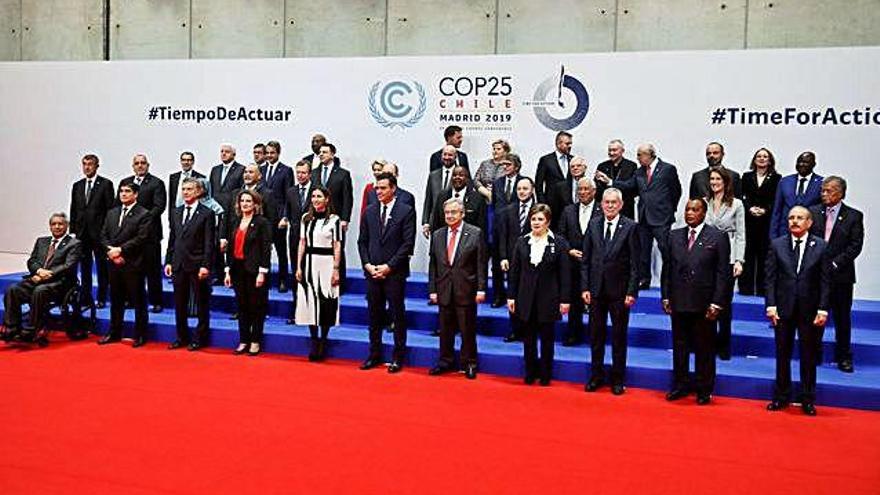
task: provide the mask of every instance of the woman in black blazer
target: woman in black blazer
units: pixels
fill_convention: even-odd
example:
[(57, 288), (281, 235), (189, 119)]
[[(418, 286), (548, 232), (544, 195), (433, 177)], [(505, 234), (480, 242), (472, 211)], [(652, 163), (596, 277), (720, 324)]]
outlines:
[(225, 287), (234, 286), (239, 313), (238, 318), (240, 343), (233, 353), (240, 354), (246, 352), (253, 357), (261, 353), (261, 342), (268, 299), (268, 281), (271, 258), (272, 235), (270, 223), (262, 214), (262, 197), (256, 192), (243, 190), (237, 194), (234, 203), (234, 215), (229, 224), (235, 230), (229, 233), (229, 242), (226, 250)]
[(750, 171), (743, 174), (742, 179), (743, 205), (746, 213), (745, 218), (746, 242), (744, 267), (738, 282), (740, 295), (764, 295), (764, 271), (765, 261), (769, 246), (769, 235), (772, 210), (781, 175), (775, 171), (775, 158), (767, 148), (759, 148), (754, 155), (750, 167)]
[[(563, 238), (554, 234), (549, 230), (552, 214), (550, 207), (545, 204), (536, 204), (529, 212), (531, 232), (517, 240), (509, 271), (508, 310), (519, 320), (523, 340), (525, 367), (525, 384), (532, 384), (538, 377), (542, 386), (550, 385), (554, 352), (554, 332), (555, 322), (568, 313), (571, 275), (571, 267), (568, 254), (569, 247)], [(538, 336), (541, 342), (541, 356), (539, 365), (537, 344)]]

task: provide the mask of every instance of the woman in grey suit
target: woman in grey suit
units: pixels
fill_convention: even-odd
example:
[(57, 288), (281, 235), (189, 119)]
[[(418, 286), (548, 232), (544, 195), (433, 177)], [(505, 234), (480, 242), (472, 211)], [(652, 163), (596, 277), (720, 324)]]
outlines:
[[(732, 178), (727, 169), (719, 169), (710, 171), (709, 179), (710, 191), (711, 196), (706, 199), (709, 206), (704, 223), (715, 227), (728, 235), (730, 242), (730, 260), (733, 279), (742, 275), (745, 253), (745, 212), (742, 201), (734, 196), (734, 190)], [(718, 328), (716, 348), (718, 356), (723, 360), (729, 360), (731, 355), (730, 345), (731, 341), (732, 305), (733, 291), (731, 290), (727, 301), (718, 318)]]

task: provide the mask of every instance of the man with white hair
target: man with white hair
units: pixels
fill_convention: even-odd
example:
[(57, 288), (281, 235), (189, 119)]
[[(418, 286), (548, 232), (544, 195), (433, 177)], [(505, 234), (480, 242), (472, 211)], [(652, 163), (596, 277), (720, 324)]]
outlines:
[[(638, 167), (636, 163), (624, 157), (625, 149), (623, 141), (619, 139), (613, 139), (608, 143), (607, 150), (607, 155), (609, 159), (597, 165), (597, 172), (601, 172), (613, 180), (621, 181), (631, 178)], [(621, 214), (631, 219), (635, 219), (635, 200), (636, 194), (632, 192), (622, 192), (624, 205)], [(607, 186), (601, 182), (597, 182), (597, 189), (596, 193), (597, 197), (601, 198)]]
[(578, 181), (585, 176), (587, 168), (587, 161), (582, 157), (578, 156), (573, 158), (569, 161), (568, 173), (566, 178), (554, 184), (547, 195), (546, 202), (551, 207), (552, 215), (551, 228), (555, 233), (559, 228), (563, 210), (569, 205), (578, 203)]

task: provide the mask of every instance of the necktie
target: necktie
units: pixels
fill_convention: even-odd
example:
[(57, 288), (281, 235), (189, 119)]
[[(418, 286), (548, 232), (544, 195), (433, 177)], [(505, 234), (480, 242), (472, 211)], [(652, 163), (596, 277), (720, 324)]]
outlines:
[(380, 221), (381, 221), (381, 233), (384, 233), (385, 225), (386, 227), (387, 215), (387, 204), (383, 204), (382, 209)]
[(329, 173), (329, 167), (326, 165), (324, 165), (323, 168), (322, 180), (322, 184), (325, 188), (327, 186), (327, 182)]
[(588, 227), (589, 222), (591, 214), (589, 210), (588, 205), (581, 204), (579, 212), (580, 212), (579, 217), (579, 224), (581, 232), (585, 232)]
[(799, 273), (801, 266), (801, 247), (802, 239), (796, 239), (795, 242), (794, 254), (796, 261), (796, 273)]
[(645, 167), (647, 179), (647, 184), (650, 184), (652, 179), (652, 175), (653, 173), (649, 165)]
[(268, 170), (266, 181), (269, 182), (270, 182), (274, 172), (275, 165), (273, 164), (271, 165), (269, 165)]
[(186, 225), (190, 219), (191, 211), (191, 206), (186, 206), (185, 209), (186, 210), (182, 225)]
[(221, 170), (221, 187), (225, 182), (225, 178), (226, 178), (231, 167), (231, 165), (229, 165), (223, 164)]
[[(606, 243), (610, 242), (612, 235), (612, 222), (607, 222), (607, 225), (604, 239)], [(693, 230), (691, 230), (691, 239), (689, 240), (689, 244), (692, 244), (693, 240)]]
[(306, 189), (304, 185), (301, 185), (299, 189), (299, 194), (300, 206), (301, 210), (305, 210), (306, 198)]
[(447, 247), (447, 259), (450, 265), (452, 264), (456, 241), (457, 231), (459, 229), (450, 228), (450, 233), (448, 242)]
[(688, 251), (691, 251), (695, 242), (696, 236), (696, 230), (692, 228), (690, 231), (688, 239), (688, 248), (687, 246)]
[(833, 228), (835, 220), (835, 215), (833, 215), (833, 211), (830, 209), (826, 211), (826, 216), (825, 233), (824, 238), (826, 242), (830, 240), (831, 235)]
[(524, 202), (522, 203), (521, 204), (521, 208), (519, 214), (519, 221), (521, 232), (525, 227), (527, 212), (527, 208), (528, 204)]
[(136, 177), (135, 179), (135, 183), (139, 186), (141, 185), (143, 179), (141, 178), (143, 177)]
[(88, 179), (87, 182), (85, 193), (85, 199), (87, 203), (89, 201), (92, 189), (92, 179)]
[(560, 166), (563, 173), (564, 175), (567, 169), (568, 171), (568, 157), (565, 155), (561, 155), (559, 161)]
[(46, 259), (45, 259), (43, 267), (45, 268), (49, 266), (49, 264), (54, 256), (56, 248), (58, 241), (57, 239), (53, 239), (51, 244), (48, 250)]
[(450, 171), (451, 170), (447, 169), (444, 172), (444, 177), (443, 181), (442, 188), (445, 189), (448, 187), (449, 183), (449, 177)]
[(176, 197), (175, 206), (181, 206), (184, 204), (182, 192), (183, 182), (190, 177), (188, 172), (182, 172), (180, 178)]
[(123, 207), (123, 208), (120, 215), (118, 223), (118, 227), (122, 227), (120, 226), (122, 225), (128, 210), (128, 207)]
[(802, 196), (803, 195), (805, 191), (805, 187), (806, 179), (805, 177), (800, 177), (799, 182), (797, 194), (798, 196)]
[(577, 180), (573, 180), (573, 182), (571, 186), (571, 200), (572, 204), (576, 204), (578, 201)]
[(512, 186), (512, 179), (507, 177), (506, 181), (505, 194), (505, 200), (509, 202), (511, 198)]

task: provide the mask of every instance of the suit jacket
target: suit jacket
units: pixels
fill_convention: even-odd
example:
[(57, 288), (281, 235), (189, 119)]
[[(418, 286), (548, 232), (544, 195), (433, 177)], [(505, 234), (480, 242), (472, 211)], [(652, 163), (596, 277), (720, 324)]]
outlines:
[[(287, 189), (285, 197), (285, 208), (288, 216), (287, 217), (289, 225), (290, 245), (296, 247), (299, 240), (302, 217), (309, 209), (311, 192), (314, 188), (314, 184), (310, 182), (305, 194), (304, 202), (305, 208), (301, 207), (300, 196), (300, 185), (297, 183)], [(296, 252), (293, 252), (294, 258)]]
[[(841, 203), (837, 218), (832, 229), (830, 238), (826, 243), (826, 254), (829, 265), (829, 271), (832, 283), (839, 284), (855, 284), (856, 276), (854, 262), (862, 250), (864, 239), (863, 215), (860, 211)], [(825, 205), (817, 205), (810, 208), (813, 219), (811, 234), (823, 239), (825, 234), (826, 210)]]
[(573, 201), (573, 194), (576, 194), (577, 188), (575, 182), (571, 177), (569, 177), (554, 184), (545, 201), (551, 209), (552, 215), (551, 228), (554, 232), (558, 230), (561, 221), (562, 215), (566, 207), (576, 202), (576, 197)]
[[(258, 182), (253, 190), (259, 194), (263, 199), (262, 212), (261, 216), (267, 220), (271, 226), (276, 226), (279, 220), (278, 214), (279, 208), (275, 202), (275, 195), (273, 190), (267, 188), (263, 182)], [(232, 236), (236, 228), (238, 228), (238, 222), (240, 218), (236, 216), (233, 204), (224, 216), (225, 220), (221, 226), (220, 239), (225, 239), (232, 243)], [(233, 198), (237, 195), (239, 191), (237, 191), (233, 194)], [(246, 190), (243, 186), (241, 190)]]
[(269, 165), (267, 161), (259, 167), (265, 185), (274, 192), (274, 203), (277, 208), (276, 219), (289, 217), (286, 208), (286, 191), (296, 183), (293, 169), (282, 162), (278, 161), (275, 166), (275, 171), (271, 178), (268, 178)]
[(47, 280), (40, 283), (40, 285), (50, 285), (54, 287), (65, 288), (75, 286), (77, 279), (77, 267), (81, 254), (81, 242), (69, 235), (65, 235), (57, 245), (51, 260), (46, 265), (46, 260), (53, 236), (38, 237), (35, 242), (30, 256), (27, 262), (28, 277), (36, 274), (38, 269), (44, 268), (52, 272), (52, 276)]
[[(711, 196), (711, 192), (709, 182), (709, 166), (692, 174), (689, 190), (689, 199), (705, 198)], [(738, 198), (742, 198), (742, 190), (741, 181), (739, 173), (728, 168), (724, 167), (732, 177), (734, 192), (734, 197)]]
[(606, 297), (616, 300), (621, 300), (626, 296), (637, 297), (639, 274), (638, 266), (641, 246), (636, 222), (620, 214), (616, 230), (609, 243), (604, 240), (606, 224), (604, 215), (598, 215), (590, 222), (582, 243), (583, 259), (581, 266), (581, 291), (590, 291), (593, 297)]
[(551, 237), (538, 266), (531, 265), (529, 237), (524, 235), (518, 239), (515, 248), (516, 252), (510, 266), (507, 298), (515, 300), (515, 313), (522, 321), (529, 321), (533, 313), (538, 322), (552, 322), (560, 319), (559, 304), (570, 302), (571, 266), (568, 253), (569, 249), (568, 243), (561, 237)]
[(745, 261), (745, 248), (746, 244), (745, 225), (745, 211), (742, 202), (737, 198), (733, 198), (732, 206), (728, 206), (723, 203), (716, 213), (710, 203), (705, 217), (705, 223), (714, 226), (723, 232), (728, 236), (730, 244), (730, 264), (734, 264), (737, 260), (742, 263)]
[(100, 239), (101, 230), (107, 213), (114, 205), (115, 192), (112, 181), (96, 174), (93, 179), (92, 190), (87, 202), (85, 196), (87, 178), (82, 178), (74, 183), (71, 190), (70, 213), (70, 233), (74, 235), (79, 239), (85, 239), (96, 241)]
[[(443, 168), (430, 172), (426, 186), (421, 225), (434, 225), (435, 223), (433, 218), (436, 205), (439, 198), (444, 190), (443, 185), (444, 173)], [(446, 189), (451, 188), (451, 169), (450, 172), (450, 179)]]
[(820, 203), (821, 199), (820, 195), (822, 182), (824, 178), (814, 173), (809, 183), (807, 184), (803, 195), (797, 196), (799, 178), (798, 174), (793, 174), (780, 179), (773, 206), (770, 234), (771, 239), (788, 234), (788, 227), (787, 218), (791, 208), (798, 205), (809, 208)]
[(507, 176), (496, 179), (493, 184), (492, 195), (492, 202), (494, 206), (494, 210), (496, 217), (499, 215), (503, 208), (512, 202), (517, 202), (516, 183), (525, 176), (518, 174), (513, 181), (511, 188), (510, 202), (507, 198), (504, 193), (505, 192)]
[[(168, 213), (169, 225), (172, 217), (172, 213), (177, 206), (178, 192), (180, 185), (180, 179), (182, 175), (182, 171), (172, 173), (169, 177), (168, 202), (167, 211)], [(204, 175), (192, 169), (190, 171), (190, 177), (197, 179), (205, 179)], [(210, 190), (205, 190), (205, 197), (211, 197)]]
[[(581, 249), (583, 245), (583, 240), (586, 230), (581, 231), (579, 214), (581, 205), (579, 201), (577, 204), (568, 205), (562, 212), (559, 227), (556, 231), (568, 241), (569, 246), (573, 249)], [(602, 215), (602, 212), (599, 199), (594, 199), (590, 220)]]
[[(563, 180), (568, 176), (568, 170), (563, 168), (559, 163), (555, 150), (543, 156), (538, 161), (535, 179), (535, 190), (539, 201), (546, 202), (554, 184)], [(572, 155), (567, 155), (568, 164), (573, 157)]]
[(447, 248), (449, 227), (437, 229), (431, 239), (428, 293), (437, 293), (438, 304), (445, 306), (451, 305), (464, 306), (474, 305), (477, 291), (486, 291), (487, 281), (487, 251), (482, 232), (478, 227), (462, 222), (460, 227), (458, 244), (453, 261), (448, 259)]
[[(167, 195), (164, 182), (159, 178), (151, 174), (147, 173), (143, 178), (137, 198), (137, 203), (147, 209), (150, 217), (151, 233), (150, 240), (154, 242), (159, 242), (163, 237), (163, 233), (161, 215), (165, 210), (167, 203)], [(130, 176), (123, 179), (120, 184), (129, 184), (134, 183), (135, 176)]]
[[(612, 179), (612, 181), (624, 181), (630, 179), (633, 175), (638, 167), (636, 163), (623, 157), (616, 167), (611, 160), (607, 160), (597, 165), (597, 170), (602, 172)], [(622, 191), (624, 203), (621, 213), (631, 219), (635, 219), (635, 199), (637, 195), (633, 189), (626, 191)], [(608, 187), (605, 183), (596, 181), (596, 197), (600, 202), (604, 192)]]
[(687, 226), (672, 230), (669, 234), (662, 270), (661, 290), (662, 298), (670, 301), (673, 312), (705, 312), (712, 303), (723, 308), (729, 304), (732, 287), (732, 272), (729, 265), (730, 252), (729, 239), (727, 235), (714, 227), (705, 224), (697, 237), (691, 251), (687, 249), (689, 230)]
[[(519, 220), (519, 214), (520, 202), (517, 198), (515, 202), (509, 205), (500, 212), (499, 220), (496, 224), (498, 232), (499, 246), (499, 256), (501, 260), (506, 260), (511, 261), (516, 252), (515, 246), (519, 238), (530, 232), (530, 226), (527, 219), (524, 225), (520, 225)], [(532, 202), (530, 208), (536, 203)]]
[[(261, 215), (253, 215), (245, 233), (244, 252), (244, 271), (251, 274), (256, 274), (261, 271), (268, 273), (271, 266), (272, 232), (270, 222)], [(242, 219), (233, 213), (229, 216), (234, 222), (230, 222), (230, 226), (235, 225), (229, 232), (228, 244), (225, 254), (227, 268), (231, 268), (234, 262), (234, 243), (235, 233)]]
[[(326, 188), (330, 190), (334, 212), (339, 216), (341, 221), (350, 222), (353, 205), (353, 186), (351, 176), (349, 171), (343, 168), (336, 162), (329, 172)], [(322, 184), (322, 166), (312, 170), (311, 182), (317, 185)]]
[[(462, 199), (465, 211), (464, 222), (479, 228), (482, 234), (487, 234), (487, 209), (485, 198), (475, 189), (466, 187), (464, 195)], [(450, 188), (441, 192), (441, 195), (437, 199), (433, 216), (432, 231), (445, 227), (445, 215), (443, 209), (443, 203), (452, 197), (453, 190)]]
[(232, 204), (235, 193), (243, 187), (243, 178), (244, 166), (234, 160), (225, 178), (221, 183), (223, 164), (217, 164), (211, 169), (209, 182), (212, 196), (223, 208), (227, 216), (232, 214)]
[(365, 213), (361, 218), (358, 241), (358, 248), (362, 266), (368, 264), (378, 265), (387, 264), (392, 270), (387, 278), (407, 278), (410, 272), (409, 260), (414, 248), (416, 228), (416, 216), (414, 208), (400, 201), (396, 201), (388, 216), (384, 230), (381, 225), (379, 204), (369, 205)]
[(633, 192), (638, 195), (640, 199), (638, 207), (639, 223), (645, 225), (653, 227), (671, 225), (675, 220), (675, 212), (682, 193), (676, 167), (671, 164), (658, 159), (649, 184), (645, 167), (638, 167), (633, 176), (619, 182), (613, 181), (611, 185), (618, 188), (625, 192)]
[(782, 318), (791, 318), (797, 309), (801, 310), (801, 314), (811, 318), (819, 310), (829, 309), (830, 285), (830, 266), (826, 252), (826, 243), (821, 238), (811, 234), (806, 237), (800, 271), (796, 270), (797, 264), (792, 247), (792, 241), (790, 233), (772, 240), (766, 262), (765, 274), (766, 284), (766, 307), (776, 307), (778, 315)]
[(119, 221), (122, 211), (122, 204), (111, 209), (106, 216), (100, 239), (100, 243), (105, 252), (112, 246), (122, 248), (122, 256), (125, 261), (124, 265), (118, 266), (111, 262), (107, 264), (113, 269), (124, 271), (140, 270), (142, 266), (143, 253), (145, 244), (151, 240), (151, 227), (152, 218), (148, 209), (136, 203), (127, 212), (122, 225), (119, 227)]
[[(429, 173), (444, 167), (441, 158), (442, 152), (442, 148), (431, 155), (429, 161)], [(456, 164), (460, 165), (468, 170), (468, 174), (470, 174), (468, 159), (467, 154), (460, 150), (457, 150)]]
[(197, 271), (201, 268), (211, 269), (215, 242), (215, 214), (212, 210), (196, 201), (190, 213), (190, 220), (183, 225), (186, 204), (173, 209), (169, 225), (170, 234), (164, 264), (172, 266), (173, 272), (186, 271)]

